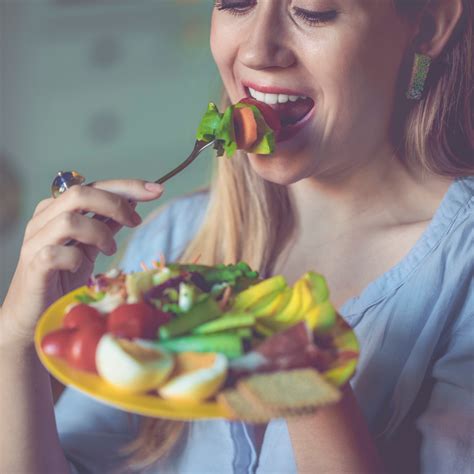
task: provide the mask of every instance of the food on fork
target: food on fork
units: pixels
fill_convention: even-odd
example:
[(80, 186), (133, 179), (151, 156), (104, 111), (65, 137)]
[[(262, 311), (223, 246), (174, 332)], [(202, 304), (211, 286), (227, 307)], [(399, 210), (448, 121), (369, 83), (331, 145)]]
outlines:
[(226, 153), (229, 158), (239, 149), (252, 153), (261, 154), (271, 154), (275, 148), (275, 136), (280, 131), (281, 125), (278, 114), (268, 105), (251, 98), (244, 98), (236, 104), (230, 106), (221, 114), (216, 105), (211, 102), (199, 125), (196, 136), (197, 140), (207, 142), (216, 141), (215, 146), (220, 156)]
[[(77, 298), (77, 304), (69, 305), (62, 319), (62, 327), (44, 336), (40, 347), (46, 355), (64, 360), (74, 369), (98, 374), (107, 384), (124, 393), (141, 394), (179, 403), (200, 403), (214, 400), (227, 410), (230, 416), (250, 420), (303, 413), (323, 404), (337, 401), (340, 395), (338, 385), (349, 378), (353, 371), (358, 353), (357, 340), (330, 304), (328, 288), (323, 276), (308, 271), (291, 287), (280, 274), (263, 280), (245, 263), (212, 266), (154, 262), (153, 267), (140, 272), (125, 274), (117, 270), (95, 276)], [(268, 402), (262, 394), (288, 384), (286, 396), (272, 395), (272, 407), (259, 411), (257, 407)], [(318, 393), (310, 396), (311, 387), (319, 386)], [(354, 363), (349, 369), (344, 368), (348, 360)]]

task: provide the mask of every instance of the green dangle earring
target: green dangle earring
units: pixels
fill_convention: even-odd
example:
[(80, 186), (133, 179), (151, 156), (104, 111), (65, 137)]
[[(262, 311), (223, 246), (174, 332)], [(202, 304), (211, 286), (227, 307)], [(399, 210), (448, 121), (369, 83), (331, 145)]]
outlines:
[(406, 95), (407, 99), (414, 100), (419, 100), (422, 98), (423, 92), (430, 67), (432, 61), (431, 57), (425, 54), (415, 53), (413, 66), (410, 80), (408, 88)]

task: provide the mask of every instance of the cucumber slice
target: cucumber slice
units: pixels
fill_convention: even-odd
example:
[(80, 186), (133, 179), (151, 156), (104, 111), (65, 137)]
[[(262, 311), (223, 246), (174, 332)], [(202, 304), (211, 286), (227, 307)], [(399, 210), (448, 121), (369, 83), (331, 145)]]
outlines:
[(187, 312), (180, 314), (168, 323), (159, 328), (159, 338), (160, 340), (170, 339), (180, 335), (186, 334), (196, 327), (220, 316), (222, 312), (216, 301), (210, 297), (207, 298), (196, 304)]
[(197, 327), (193, 330), (193, 333), (198, 334), (204, 334), (215, 333), (221, 331), (232, 329), (250, 327), (254, 325), (255, 321), (255, 316), (248, 314), (228, 314), (219, 318), (201, 325)]
[(243, 354), (243, 350), (241, 338), (236, 334), (210, 334), (208, 335), (194, 335), (160, 341), (157, 345), (171, 352), (213, 352), (222, 353), (230, 359), (239, 357)]
[(253, 332), (251, 328), (249, 327), (241, 327), (243, 328), (238, 328), (231, 331), (228, 331), (234, 333), (243, 339), (251, 339), (253, 336)]

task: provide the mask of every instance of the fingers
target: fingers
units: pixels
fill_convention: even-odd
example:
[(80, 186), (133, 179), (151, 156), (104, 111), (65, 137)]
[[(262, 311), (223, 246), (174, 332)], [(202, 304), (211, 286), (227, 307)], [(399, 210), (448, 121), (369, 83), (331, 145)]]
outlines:
[(113, 180), (96, 182), (86, 186), (74, 186), (56, 199), (50, 198), (41, 201), (37, 206), (32, 218), (27, 227), (25, 237), (29, 238), (34, 234), (57, 214), (67, 211), (92, 212), (106, 217), (126, 226), (133, 227), (141, 222), (140, 216), (134, 210), (136, 202), (144, 202), (159, 198), (163, 192), (163, 186), (142, 180), (130, 179), (128, 180)]
[(48, 198), (39, 202), (34, 211), (33, 216), (40, 214), (42, 211), (51, 205), (54, 200), (53, 198)]
[(73, 211), (80, 212), (92, 212), (113, 220), (124, 226), (134, 227), (140, 223), (141, 219), (130, 204), (129, 200), (125, 197), (102, 190), (87, 186), (74, 186), (54, 201), (52, 205), (45, 209), (41, 215), (54, 212), (56, 214)]
[[(85, 255), (90, 262), (94, 262), (98, 255), (100, 251), (97, 247), (90, 245), (86, 245), (80, 244), (79, 246), (83, 251)], [(122, 227), (121, 225), (111, 220), (105, 223), (105, 224), (109, 229), (113, 237)]]
[(62, 214), (72, 213), (83, 214), (88, 212), (92, 212), (113, 220), (122, 226), (135, 227), (141, 223), (141, 219), (138, 213), (134, 209), (135, 205), (131, 203), (124, 197), (101, 190), (86, 186), (74, 186), (58, 198), (51, 201), (42, 201), (37, 208), (37, 212), (28, 224), (25, 234), (25, 239), (31, 238), (45, 226), (51, 222), (58, 216)]
[(30, 254), (36, 253), (38, 249), (45, 248), (52, 245), (63, 245), (70, 240), (74, 240), (82, 244), (95, 247), (106, 255), (110, 255), (114, 254), (116, 250), (116, 246), (111, 228), (107, 224), (83, 215), (73, 211), (65, 211), (60, 214), (49, 221), (32, 237), (25, 242), (24, 251)]
[(83, 262), (84, 255), (79, 248), (73, 246), (67, 247), (59, 245), (47, 245), (39, 250), (33, 258), (31, 262), (31, 268), (34, 274), (39, 274), (46, 276), (52, 272), (60, 270), (73, 272), (74, 273), (80, 268)]
[(92, 268), (91, 264), (85, 261), (86, 257), (80, 249), (74, 246), (68, 247), (57, 245), (48, 245), (39, 249), (32, 255), (27, 257), (21, 257), (2, 307), (5, 311), (0, 319), (0, 335), (7, 344), (15, 340), (15, 344), (24, 344), (26, 348), (31, 345), (32, 337), (37, 320), (45, 308), (64, 293), (80, 286), (84, 276), (77, 280), (78, 284), (74, 284), (74, 280), (62, 280), (57, 275), (62, 271), (80, 275), (81, 271), (85, 275), (84, 268), (89, 275)]
[[(18, 266), (2, 308), (8, 308), (7, 313), (14, 316), (6, 318), (17, 329), (18, 334), (26, 334), (25, 341), (30, 341), (31, 332), (38, 316), (48, 304), (66, 291), (81, 285), (92, 271), (94, 259), (99, 251), (111, 256), (116, 250), (114, 235), (123, 226), (134, 227), (142, 221), (135, 210), (136, 202), (149, 201), (159, 198), (163, 191), (162, 187), (137, 180), (115, 180), (95, 183), (89, 186), (74, 186), (56, 199), (45, 199), (38, 204), (32, 218), (28, 224)], [(110, 219), (106, 222), (88, 217), (87, 212)], [(75, 240), (79, 244), (74, 246), (63, 245), (70, 240)]]
[(164, 189), (162, 185), (156, 183), (133, 179), (127, 180), (111, 180), (94, 182), (89, 185), (91, 187), (119, 195), (129, 200), (141, 202), (147, 202), (156, 199), (162, 195)]

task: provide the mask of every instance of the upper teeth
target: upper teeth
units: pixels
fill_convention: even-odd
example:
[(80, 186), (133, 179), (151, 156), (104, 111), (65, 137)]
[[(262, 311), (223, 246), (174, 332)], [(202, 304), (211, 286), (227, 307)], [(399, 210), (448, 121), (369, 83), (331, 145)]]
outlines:
[(302, 96), (282, 94), (277, 94), (265, 93), (249, 88), (250, 95), (255, 99), (259, 101), (267, 104), (272, 105), (279, 103), (287, 103), (288, 101), (295, 102), (299, 99), (306, 99), (306, 97)]

